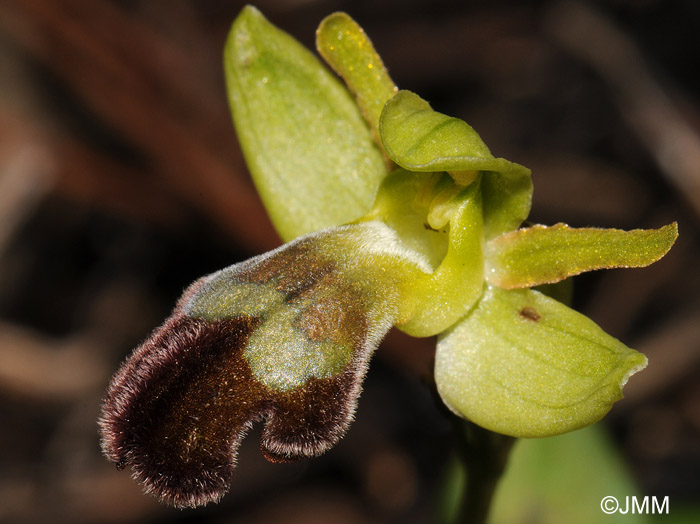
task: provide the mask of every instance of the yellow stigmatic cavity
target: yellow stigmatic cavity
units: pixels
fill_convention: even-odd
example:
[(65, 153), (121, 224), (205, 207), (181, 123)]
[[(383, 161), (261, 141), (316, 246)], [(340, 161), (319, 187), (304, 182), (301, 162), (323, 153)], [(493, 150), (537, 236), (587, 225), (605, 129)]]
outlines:
[(381, 220), (395, 231), (402, 245), (415, 254), (414, 258), (424, 260), (422, 273), (407, 275), (399, 304), (399, 314), (396, 324), (399, 329), (413, 336), (424, 337), (438, 334), (459, 320), (481, 296), (483, 285), (483, 222), (480, 178), (465, 188), (459, 185), (445, 173), (411, 173), (399, 168), (388, 177), (380, 188), (375, 204), (364, 220)]

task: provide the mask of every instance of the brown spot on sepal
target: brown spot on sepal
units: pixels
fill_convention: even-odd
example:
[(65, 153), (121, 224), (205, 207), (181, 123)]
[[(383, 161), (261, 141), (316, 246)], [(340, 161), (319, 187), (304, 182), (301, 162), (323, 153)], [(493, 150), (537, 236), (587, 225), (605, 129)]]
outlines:
[(541, 316), (535, 308), (528, 306), (522, 308), (519, 312), (520, 317), (529, 321), (536, 322), (540, 320)]
[(172, 316), (141, 345), (123, 365), (113, 379), (104, 402), (99, 422), (104, 453), (118, 465), (131, 464), (135, 478), (144, 484), (147, 492), (176, 507), (193, 507), (216, 501), (227, 492), (232, 478), (239, 444), (254, 422), (265, 421), (260, 444), (265, 457), (273, 462), (290, 461), (321, 454), (334, 445), (345, 433), (352, 419), (372, 348), (367, 336), (352, 337), (357, 343), (350, 362), (337, 376), (321, 379), (312, 378), (302, 387), (283, 393), (268, 389), (254, 378), (242, 353), (250, 336), (261, 323), (260, 319), (245, 315), (213, 321), (189, 317), (182, 312), (186, 303), (210, 277), (203, 277), (185, 292)]

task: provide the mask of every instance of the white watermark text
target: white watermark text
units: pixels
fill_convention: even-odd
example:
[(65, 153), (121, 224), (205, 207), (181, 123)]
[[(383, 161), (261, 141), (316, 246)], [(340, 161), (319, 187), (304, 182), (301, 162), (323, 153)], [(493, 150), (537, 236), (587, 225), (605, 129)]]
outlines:
[(619, 499), (613, 496), (606, 496), (601, 501), (600, 506), (602, 511), (607, 514), (617, 513), (622, 514), (669, 514), (670, 506), (669, 497), (666, 496), (661, 499), (655, 496), (646, 496), (642, 497), (632, 496), (625, 496), (624, 499)]

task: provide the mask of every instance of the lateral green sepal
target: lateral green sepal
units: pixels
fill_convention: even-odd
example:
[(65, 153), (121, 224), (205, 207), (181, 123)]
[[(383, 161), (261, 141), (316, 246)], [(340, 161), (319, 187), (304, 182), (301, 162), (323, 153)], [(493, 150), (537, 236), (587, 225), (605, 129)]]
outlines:
[(489, 430), (517, 437), (544, 437), (564, 433), (587, 426), (601, 419), (622, 395), (622, 388), (630, 376), (646, 366), (647, 358), (608, 335), (591, 320), (558, 302), (533, 290), (504, 290), (489, 285), (482, 298), (472, 312), (456, 325), (439, 337), (436, 356), (435, 375), (438, 390), (445, 404), (457, 414)]
[(677, 224), (673, 223), (655, 230), (638, 230), (626, 231), (614, 229), (584, 228), (571, 228), (564, 224), (557, 224), (551, 227), (539, 225), (506, 233), (488, 242), (486, 248), (486, 278), (489, 283), (508, 289), (530, 287), (547, 283), (553, 283), (583, 272), (606, 268), (629, 267), (644, 267), (658, 260), (668, 252), (678, 236)]
[(287, 241), (304, 234), (352, 221), (364, 215), (371, 206), (376, 189), (386, 173), (383, 157), (349, 92), (315, 56), (289, 35), (269, 23), (257, 9), (247, 5), (235, 20), (225, 46), (224, 66), (229, 99), (237, 134), (254, 181), (273, 223), (283, 239)]

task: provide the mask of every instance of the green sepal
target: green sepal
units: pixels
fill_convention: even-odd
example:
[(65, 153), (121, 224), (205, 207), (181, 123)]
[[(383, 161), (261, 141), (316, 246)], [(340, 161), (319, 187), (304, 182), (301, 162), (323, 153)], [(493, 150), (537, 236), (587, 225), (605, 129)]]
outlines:
[(322, 21), (316, 33), (316, 47), (320, 54), (336, 73), (344, 79), (351, 92), (355, 94), (357, 103), (376, 138), (379, 143), (379, 118), (386, 102), (397, 93), (397, 89), (383, 63), (363, 29), (346, 13), (338, 12), (330, 15)]
[(465, 185), (471, 182), (478, 171), (484, 172), (482, 183), (484, 222), (484, 236), (488, 239), (519, 227), (529, 214), (532, 197), (532, 179), (528, 168), (501, 158), (495, 158), (474, 129), (464, 121), (434, 111), (426, 101), (410, 91), (401, 91), (386, 104), (380, 120), (380, 132), (386, 153), (395, 163), (411, 171), (448, 171), (456, 181)]
[(462, 120), (439, 113), (433, 110), (427, 102), (414, 93), (402, 89), (386, 103), (380, 121), (380, 133), (387, 153), (395, 163), (411, 171), (445, 171), (457, 173), (467, 171), (492, 171), (500, 173), (531, 173), (528, 168), (501, 158), (495, 158), (474, 129)]
[(435, 375), (438, 390), (445, 404), (457, 414), (489, 430), (517, 437), (542, 437), (560, 434), (587, 426), (601, 419), (622, 395), (622, 388), (630, 376), (646, 366), (647, 360), (645, 356), (629, 348), (603, 331), (593, 321), (543, 294), (530, 290), (504, 290), (488, 285), (483, 297), (473, 311), (459, 323), (439, 337), (436, 356)]
[(625, 231), (614, 229), (584, 228), (571, 228), (564, 224), (558, 224), (550, 227), (538, 225), (503, 234), (486, 244), (486, 278), (489, 283), (508, 289), (529, 287), (547, 283), (553, 283), (583, 272), (600, 269), (622, 267), (644, 267), (658, 260), (668, 252), (678, 236), (677, 224), (673, 223), (655, 230), (639, 230)]
[(282, 238), (287, 241), (304, 234), (357, 219), (369, 210), (377, 187), (386, 174), (383, 157), (349, 92), (329, 70), (309, 51), (289, 35), (269, 23), (257, 9), (247, 5), (234, 22), (225, 47), (224, 64), (229, 100), (237, 133), (251, 174), (272, 221)]
[(418, 337), (433, 336), (448, 328), (466, 313), (480, 297), (483, 290), (483, 224), (480, 176), (468, 187), (461, 186), (445, 173), (414, 173), (399, 169), (388, 176), (380, 188), (373, 209), (363, 220), (381, 220), (394, 230), (408, 253), (415, 253), (409, 258), (423, 272), (407, 275), (401, 295), (400, 310), (396, 326), (407, 334)]
[(529, 215), (532, 201), (533, 187), (532, 179), (529, 172), (519, 171), (513, 171), (500, 173), (488, 171), (483, 173), (482, 187), (484, 222), (484, 238), (489, 240), (501, 234), (518, 228)]

